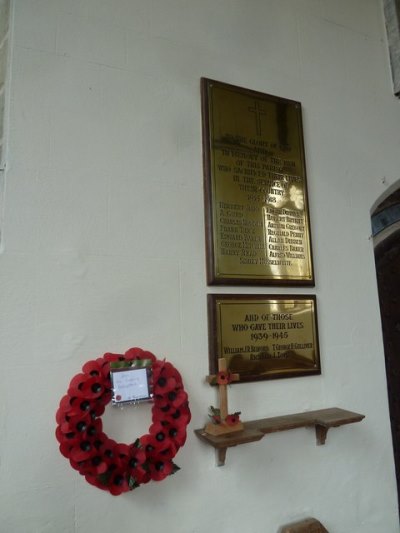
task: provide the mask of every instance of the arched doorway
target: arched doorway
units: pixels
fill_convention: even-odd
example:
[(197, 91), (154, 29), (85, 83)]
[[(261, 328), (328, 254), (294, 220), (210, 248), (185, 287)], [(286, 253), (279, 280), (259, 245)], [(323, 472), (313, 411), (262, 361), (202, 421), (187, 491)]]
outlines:
[(372, 213), (372, 224), (376, 269), (381, 317), (387, 379), (388, 397), (394, 456), (397, 483), (399, 507), (400, 507), (400, 376), (400, 184), (398, 183), (393, 187), (378, 202)]

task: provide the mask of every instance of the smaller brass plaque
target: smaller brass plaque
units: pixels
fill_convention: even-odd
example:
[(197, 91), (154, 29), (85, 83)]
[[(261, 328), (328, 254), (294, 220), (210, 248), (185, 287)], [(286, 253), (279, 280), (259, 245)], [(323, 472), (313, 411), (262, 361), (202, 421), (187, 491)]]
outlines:
[(312, 295), (303, 296), (259, 295), (209, 294), (208, 299), (208, 313), (209, 327), (210, 373), (216, 373), (218, 368), (218, 358), (225, 357), (228, 369), (231, 373), (239, 373), (241, 382), (321, 374), (318, 337), (316, 306), (316, 298)]

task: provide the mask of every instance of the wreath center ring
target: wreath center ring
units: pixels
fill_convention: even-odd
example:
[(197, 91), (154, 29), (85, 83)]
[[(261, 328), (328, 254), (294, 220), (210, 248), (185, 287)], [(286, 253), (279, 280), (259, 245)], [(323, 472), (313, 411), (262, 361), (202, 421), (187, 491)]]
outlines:
[[(188, 396), (184, 389), (181, 375), (171, 363), (156, 358), (151, 352), (136, 348), (130, 348), (124, 355), (108, 353), (98, 359), (88, 361), (83, 365), (81, 373), (74, 376), (71, 381), (67, 392), (62, 398), (56, 414), (57, 427), (56, 434), (61, 454), (69, 460), (72, 467), (85, 477), (87, 482), (114, 495), (120, 495), (152, 480), (159, 481), (180, 469), (172, 460), (186, 440), (186, 429), (191, 417), (188, 401)], [(152, 421), (147, 434), (140, 436), (132, 444), (118, 443), (103, 432), (101, 417), (112, 398), (112, 387), (110, 375), (110, 365), (119, 361), (132, 362), (146, 360), (151, 361), (150, 381), (153, 392)]]

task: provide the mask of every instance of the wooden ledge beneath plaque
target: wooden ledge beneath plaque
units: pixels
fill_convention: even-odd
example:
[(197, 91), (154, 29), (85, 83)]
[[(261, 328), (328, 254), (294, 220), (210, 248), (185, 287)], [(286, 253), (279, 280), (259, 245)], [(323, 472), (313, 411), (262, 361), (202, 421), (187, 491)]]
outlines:
[(330, 428), (358, 422), (364, 419), (364, 415), (338, 408), (329, 408), (320, 410), (262, 419), (245, 422), (243, 431), (239, 431), (231, 434), (217, 436), (208, 434), (202, 429), (195, 430), (195, 433), (200, 439), (216, 449), (218, 466), (224, 466), (227, 448), (260, 440), (267, 434), (305, 427), (315, 427), (316, 435), (317, 445), (324, 445), (326, 440), (327, 433)]

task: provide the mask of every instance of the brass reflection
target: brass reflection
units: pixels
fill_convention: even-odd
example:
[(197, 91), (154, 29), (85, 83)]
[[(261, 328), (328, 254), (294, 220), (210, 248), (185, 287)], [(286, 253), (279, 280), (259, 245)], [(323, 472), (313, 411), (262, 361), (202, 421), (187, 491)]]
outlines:
[(314, 284), (311, 249), (301, 113), (301, 105), (297, 102), (275, 97), (204, 79), (202, 83), (203, 105), (203, 125), (205, 169), (206, 213), (208, 236), (208, 283), (236, 282), (240, 283)]
[(229, 371), (240, 374), (240, 381), (249, 381), (315, 374), (320, 374), (320, 369), (315, 296), (290, 298), (273, 296), (269, 297), (236, 295), (209, 295), (210, 329), (210, 371), (214, 373), (218, 358), (225, 357)]

